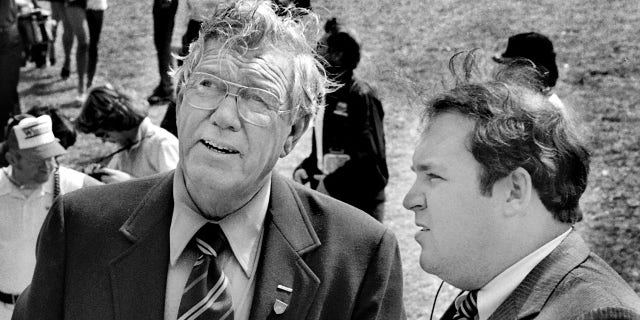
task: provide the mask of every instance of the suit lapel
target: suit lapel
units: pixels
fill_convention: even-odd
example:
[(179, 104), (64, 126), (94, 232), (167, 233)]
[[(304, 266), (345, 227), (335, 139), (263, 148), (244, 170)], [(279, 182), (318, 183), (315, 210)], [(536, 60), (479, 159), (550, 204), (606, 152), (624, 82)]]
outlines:
[(271, 193), (262, 246), (261, 260), (259, 264), (250, 319), (265, 319), (270, 316), (279, 319), (305, 319), (320, 283), (319, 279), (300, 256), (320, 246), (320, 242), (294, 189), (280, 176), (274, 173), (272, 179)]
[(506, 319), (521, 319), (532, 317), (538, 314), (551, 294), (565, 276), (587, 258), (590, 252), (587, 246), (577, 232), (572, 231), (562, 243), (555, 249), (532, 270), (514, 291), (498, 308), (489, 318), (489, 320)]
[(164, 307), (166, 284), (169, 256), (169, 230), (173, 208), (172, 186), (173, 182), (173, 174), (167, 174), (149, 192), (120, 230), (133, 244), (130, 248), (110, 263), (111, 279), (116, 319), (162, 319), (164, 315)]

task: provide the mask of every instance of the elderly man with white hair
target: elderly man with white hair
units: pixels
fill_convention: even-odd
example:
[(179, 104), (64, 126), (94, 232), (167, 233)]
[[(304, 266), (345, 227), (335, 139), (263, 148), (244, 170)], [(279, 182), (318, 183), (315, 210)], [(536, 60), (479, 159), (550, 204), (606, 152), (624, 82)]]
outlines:
[(174, 172), (88, 190), (63, 197), (56, 203), (41, 233), (38, 252), (38, 263), (32, 284), (18, 300), (15, 319), (331, 319), (405, 319), (402, 301), (402, 270), (397, 241), (389, 229), (359, 210), (300, 185), (272, 172), (278, 159), (290, 153), (306, 129), (314, 112), (322, 105), (328, 82), (304, 34), (309, 29), (301, 16), (277, 16), (271, 2), (239, 1), (234, 6), (219, 10), (206, 22), (177, 76), (177, 121), (180, 160)]

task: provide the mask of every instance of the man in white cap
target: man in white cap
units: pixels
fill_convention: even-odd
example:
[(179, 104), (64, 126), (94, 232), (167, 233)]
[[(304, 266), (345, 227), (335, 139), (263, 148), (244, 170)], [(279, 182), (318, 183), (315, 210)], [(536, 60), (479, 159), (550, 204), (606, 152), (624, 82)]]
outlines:
[(0, 169), (0, 316), (0, 320), (10, 319), (16, 298), (31, 281), (35, 265), (35, 247), (38, 233), (54, 198), (58, 195), (78, 189), (84, 186), (102, 184), (96, 180), (84, 174), (57, 164), (56, 157), (67, 152), (53, 136), (51, 119), (47, 114), (36, 118), (29, 115), (17, 115), (9, 122), (6, 132), (7, 139), (6, 144), (7, 151), (5, 156), (9, 166)]

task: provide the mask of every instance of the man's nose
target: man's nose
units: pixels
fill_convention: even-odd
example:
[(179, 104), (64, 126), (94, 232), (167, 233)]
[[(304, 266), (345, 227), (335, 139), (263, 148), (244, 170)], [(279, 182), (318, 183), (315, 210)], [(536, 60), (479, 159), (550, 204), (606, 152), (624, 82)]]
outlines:
[(427, 205), (425, 196), (422, 193), (418, 192), (416, 184), (414, 184), (404, 197), (403, 201), (403, 205), (407, 210), (416, 211), (424, 209)]
[(238, 110), (241, 100), (239, 100), (237, 95), (231, 93), (227, 93), (225, 97), (220, 101), (218, 106), (212, 113), (210, 117), (212, 123), (223, 129), (228, 129), (235, 132), (240, 130), (241, 126), (240, 118)]

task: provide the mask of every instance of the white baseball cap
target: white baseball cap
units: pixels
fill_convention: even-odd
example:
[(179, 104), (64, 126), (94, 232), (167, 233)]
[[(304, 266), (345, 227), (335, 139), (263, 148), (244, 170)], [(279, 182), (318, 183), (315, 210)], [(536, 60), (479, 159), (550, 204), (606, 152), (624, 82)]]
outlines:
[(25, 156), (33, 156), (34, 158), (45, 159), (65, 154), (66, 150), (60, 144), (55, 137), (52, 130), (52, 121), (49, 115), (43, 115), (38, 117), (29, 116), (19, 121), (12, 129), (9, 133), (7, 141), (10, 147), (17, 147)]

